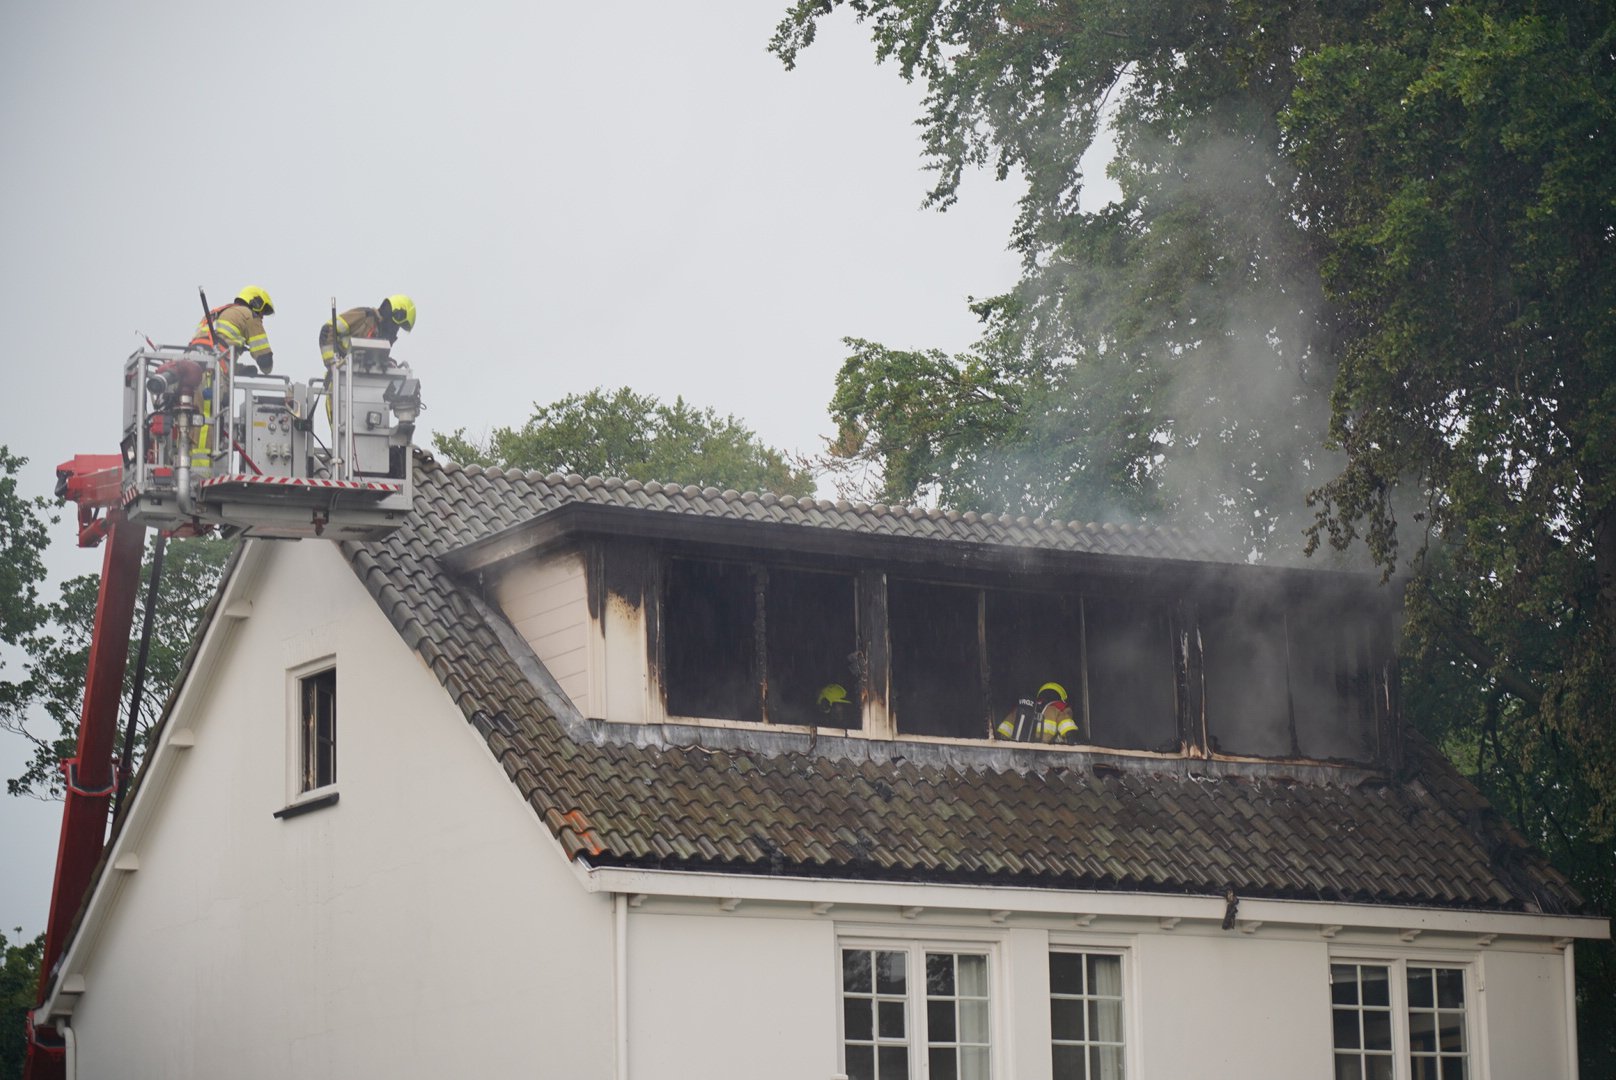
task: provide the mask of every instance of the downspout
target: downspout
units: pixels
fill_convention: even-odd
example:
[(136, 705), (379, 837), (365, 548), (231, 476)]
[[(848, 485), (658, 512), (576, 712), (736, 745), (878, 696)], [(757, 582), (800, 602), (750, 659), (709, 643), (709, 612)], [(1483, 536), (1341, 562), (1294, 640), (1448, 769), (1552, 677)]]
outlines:
[(76, 1036), (71, 1024), (71, 1017), (64, 1017), (57, 1025), (64, 1042), (65, 1051), (64, 1056), (64, 1080), (76, 1080), (77, 1074), (76, 1045)]
[(1567, 941), (1564, 950), (1565, 1009), (1566, 1020), (1567, 1074), (1568, 1080), (1578, 1080), (1579, 1073), (1574, 949), (1574, 943)]
[(627, 963), (626, 948), (628, 899), (626, 894), (619, 892), (614, 894), (614, 1028), (616, 1043), (616, 1080), (628, 1080), (627, 980)]

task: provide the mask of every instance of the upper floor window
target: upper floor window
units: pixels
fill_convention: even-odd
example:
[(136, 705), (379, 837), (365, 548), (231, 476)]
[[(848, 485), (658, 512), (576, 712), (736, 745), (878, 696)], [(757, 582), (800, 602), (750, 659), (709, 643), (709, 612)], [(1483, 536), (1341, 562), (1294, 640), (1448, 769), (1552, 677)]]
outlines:
[(1123, 1080), (1125, 1041), (1123, 1021), (1122, 958), (1114, 954), (1055, 951), (1049, 955), (1051, 1031), (1054, 1080)]
[(852, 575), (736, 562), (675, 558), (667, 562), (664, 625), (667, 710), (675, 716), (850, 728), (859, 726), (854, 585)]
[(307, 792), (336, 783), (336, 670), (331, 668), (303, 677), (299, 680), (300, 700), (299, 742), (300, 746), (300, 771), (299, 792)]

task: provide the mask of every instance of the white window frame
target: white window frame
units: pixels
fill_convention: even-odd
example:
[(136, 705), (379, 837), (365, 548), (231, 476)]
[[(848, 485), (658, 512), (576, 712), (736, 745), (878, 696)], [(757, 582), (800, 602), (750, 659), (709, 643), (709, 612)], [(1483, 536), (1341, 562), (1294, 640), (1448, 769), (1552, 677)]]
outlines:
[[(303, 688), (305, 680), (328, 671), (336, 672), (339, 668), (335, 655), (327, 655), (286, 670), (286, 700), (287, 704), (285, 789), (287, 805), (294, 806), (301, 802), (326, 797), (336, 791), (338, 785), (335, 776), (330, 784), (306, 787), (303, 782), (307, 749), (303, 708)], [(340, 743), (340, 730), (335, 703), (340, 691), (334, 698), (333, 741)]]
[(905, 952), (908, 957), (905, 1014), (905, 1027), (909, 1066), (907, 1080), (930, 1080), (925, 957), (929, 953), (984, 956), (987, 964), (988, 1062), (991, 1080), (1009, 1080), (1005, 1041), (1009, 1030), (1004, 1013), (1006, 988), (1002, 942), (993, 936), (957, 936), (945, 933), (916, 937), (896, 937), (857, 933), (839, 935), (835, 942), (835, 965), (837, 1061), (841, 1076), (848, 1076), (846, 1058), (847, 1039), (842, 980), (843, 950), (890, 951)]
[[(1467, 1080), (1487, 1080), (1489, 1073), (1483, 1039), (1484, 977), (1480, 957), (1472, 954), (1448, 955), (1427, 951), (1397, 951), (1374, 949), (1351, 949), (1329, 954), (1329, 965), (1354, 964), (1388, 968), (1392, 1046), (1393, 1080), (1412, 1080), (1411, 1041), (1407, 976), (1409, 968), (1436, 968), (1459, 971), (1463, 976), (1464, 998), (1464, 1030)], [(1333, 969), (1326, 968), (1326, 977), (1332, 992), (1328, 997), (1330, 1012), (1330, 1058), (1333, 1070), (1335, 1061), (1334, 1028)]]
[[(1050, 955), (1100, 956), (1116, 958), (1119, 964), (1121, 1021), (1122, 1077), (1141, 1075), (1138, 1063), (1140, 1042), (1135, 1027), (1139, 1011), (1133, 996), (1132, 950), (1112, 945), (1104, 946), (1052, 939), (1046, 951)], [(1050, 1032), (1051, 1070), (1054, 1074), (1053, 1052), (1056, 1042), (1051, 1015)], [(1052, 981), (1049, 988), (1049, 1000), (1052, 1011), (1056, 995)]]

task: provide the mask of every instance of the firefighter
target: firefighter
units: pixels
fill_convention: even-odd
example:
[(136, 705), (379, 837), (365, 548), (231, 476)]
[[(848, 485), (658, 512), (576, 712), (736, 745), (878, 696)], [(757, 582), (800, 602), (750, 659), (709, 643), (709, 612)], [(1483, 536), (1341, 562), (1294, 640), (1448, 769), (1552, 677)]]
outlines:
[(826, 716), (826, 725), (846, 728), (851, 726), (853, 705), (845, 688), (841, 684), (831, 683), (821, 688), (817, 697), (817, 703), (820, 713)]
[(1073, 744), (1080, 741), (1080, 730), (1072, 714), (1064, 685), (1051, 681), (1042, 685), (1033, 699), (1023, 699), (1000, 721), (995, 733), (1000, 739), (1031, 742)]
[(275, 312), (268, 292), (259, 286), (247, 286), (240, 291), (230, 304), (212, 309), (212, 331), (206, 318), (199, 324), (191, 342), (192, 347), (210, 347), (232, 361), (237, 361), (243, 352), (250, 355), (257, 368), (238, 362), (234, 370), (237, 375), (270, 374), (273, 367), (273, 357), (263, 319)]
[(395, 294), (384, 299), (378, 307), (360, 307), (348, 310), (337, 317), (337, 344), (333, 347), (331, 323), (323, 323), (320, 332), (321, 357), (328, 368), (337, 354), (346, 356), (352, 337), (384, 339), (391, 344), (395, 341), (400, 330), (411, 331), (416, 322), (416, 305), (407, 295)]

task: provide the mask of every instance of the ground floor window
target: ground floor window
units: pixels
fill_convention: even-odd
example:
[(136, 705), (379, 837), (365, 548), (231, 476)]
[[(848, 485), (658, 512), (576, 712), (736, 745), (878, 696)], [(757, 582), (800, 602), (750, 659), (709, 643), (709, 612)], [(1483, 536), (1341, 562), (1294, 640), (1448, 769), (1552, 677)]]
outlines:
[(991, 1080), (991, 1032), (988, 952), (907, 945), (861, 947), (848, 945), (841, 950), (842, 1041), (843, 1070), (850, 1080), (906, 1080), (921, 1073), (914, 1067), (923, 1060), (930, 1080)]
[(1470, 1074), (1465, 969), (1402, 961), (1382, 962), (1335, 961), (1330, 968), (1336, 1080), (1465, 1080)]
[(1049, 955), (1051, 1033), (1054, 1080), (1122, 1080), (1124, 1073), (1124, 1051), (1122, 957), (1112, 954), (1057, 951)]

